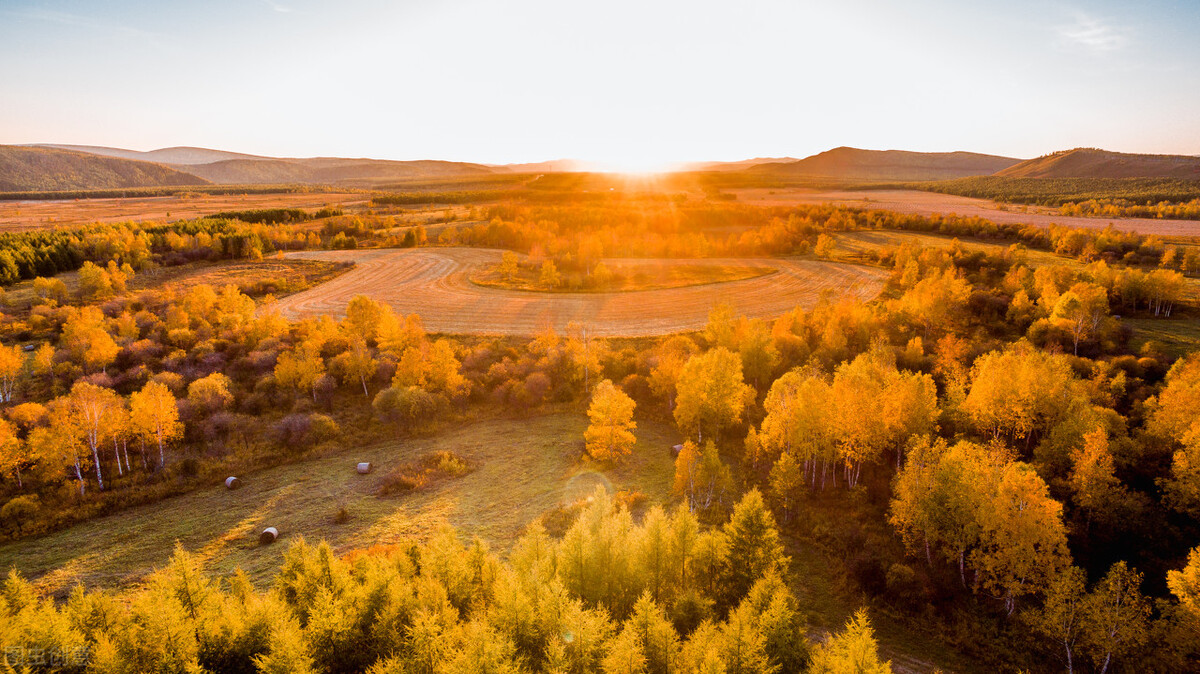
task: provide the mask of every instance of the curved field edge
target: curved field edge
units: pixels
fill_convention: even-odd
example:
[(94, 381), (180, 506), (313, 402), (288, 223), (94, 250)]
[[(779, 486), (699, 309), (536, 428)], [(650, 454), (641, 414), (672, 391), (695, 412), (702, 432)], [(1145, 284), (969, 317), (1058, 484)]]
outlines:
[(647, 337), (702, 329), (713, 306), (723, 302), (732, 306), (737, 313), (752, 318), (774, 319), (798, 307), (809, 309), (825, 298), (854, 297), (865, 301), (876, 297), (882, 288), (887, 271), (873, 267), (811, 260), (758, 258), (750, 259), (662, 260), (663, 264), (721, 264), (761, 266), (776, 269), (776, 273), (743, 280), (633, 293), (535, 293), (473, 286), (468, 277), (477, 269), (499, 262), (501, 250), (471, 248), (420, 248), (337, 251), (310, 251), (291, 253), (287, 257), (355, 262), (355, 269), (322, 285), (288, 297), (273, 305), (288, 319), (325, 314), (341, 317), (351, 297), (361, 294), (386, 303), (402, 314), (419, 314), (428, 332), (450, 334), (532, 336), (551, 328), (562, 333), (572, 324), (584, 326), (596, 337)]

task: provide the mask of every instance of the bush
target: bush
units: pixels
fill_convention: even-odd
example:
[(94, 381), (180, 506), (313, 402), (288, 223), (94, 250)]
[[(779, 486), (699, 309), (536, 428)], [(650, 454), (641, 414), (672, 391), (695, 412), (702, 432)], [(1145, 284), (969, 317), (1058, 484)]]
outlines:
[(418, 387), (389, 387), (378, 394), (372, 404), (376, 413), (382, 420), (404, 428), (418, 427), (435, 416), (439, 406), (437, 397)]
[(473, 471), (475, 467), (469, 460), (452, 452), (443, 450), (427, 453), (416, 461), (396, 468), (385, 476), (377, 492), (381, 496), (400, 494), (424, 488), (445, 480), (461, 477)]
[(12, 526), (12, 534), (20, 535), (22, 526), (34, 517), (40, 509), (40, 501), (36, 495), (30, 494), (16, 497), (8, 501), (0, 510), (0, 522), (5, 523), (6, 527)]

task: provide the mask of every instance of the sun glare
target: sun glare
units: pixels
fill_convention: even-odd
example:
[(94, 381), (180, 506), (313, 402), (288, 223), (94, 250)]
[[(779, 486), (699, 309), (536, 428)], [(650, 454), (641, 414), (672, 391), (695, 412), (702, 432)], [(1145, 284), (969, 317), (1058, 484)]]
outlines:
[(676, 165), (672, 162), (653, 157), (623, 157), (609, 160), (605, 160), (596, 162), (595, 170), (602, 172), (636, 175), (649, 175), (673, 171)]

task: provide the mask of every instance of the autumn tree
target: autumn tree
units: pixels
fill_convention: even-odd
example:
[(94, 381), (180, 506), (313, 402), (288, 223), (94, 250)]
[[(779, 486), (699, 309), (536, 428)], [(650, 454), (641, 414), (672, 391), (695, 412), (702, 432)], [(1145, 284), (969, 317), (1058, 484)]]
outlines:
[(735, 506), (730, 519), (723, 528), (728, 548), (728, 556), (732, 560), (724, 586), (730, 601), (745, 596), (756, 581), (769, 573), (780, 573), (785, 572), (789, 561), (785, 555), (774, 518), (766, 507), (761, 494), (756, 488), (751, 488)]
[(1065, 655), (1068, 674), (1073, 674), (1075, 660), (1074, 656), (1084, 620), (1086, 583), (1086, 574), (1078, 567), (1070, 566), (1057, 576), (1049, 586), (1042, 607), (1031, 612), (1031, 622), (1038, 631), (1062, 647)]
[(698, 350), (694, 342), (686, 337), (677, 334), (656, 345), (651, 357), (653, 364), (650, 369), (649, 382), (652, 391), (666, 401), (668, 411), (674, 411), (678, 379), (685, 365)]
[(1075, 355), (1077, 355), (1080, 342), (1096, 334), (1109, 312), (1109, 305), (1107, 293), (1104, 288), (1088, 283), (1076, 283), (1070, 290), (1058, 296), (1050, 317), (1051, 322), (1063, 327), (1072, 335)]
[(356, 335), (351, 340), (348, 348), (332, 360), (330, 364), (332, 370), (340, 373), (343, 383), (348, 385), (355, 382), (361, 384), (365, 396), (370, 397), (367, 380), (373, 376), (378, 369), (378, 360), (373, 355), (364, 338)]
[(21, 347), (17, 345), (8, 347), (0, 346), (0, 403), (8, 403), (13, 401), (18, 383), (24, 371), (26, 359)]
[(298, 348), (284, 353), (279, 356), (274, 371), (276, 381), (282, 386), (291, 388), (310, 393), (315, 401), (317, 397), (317, 383), (325, 372), (325, 365), (318, 349), (310, 345), (303, 345)]
[(1101, 674), (1105, 674), (1113, 662), (1134, 651), (1146, 642), (1151, 611), (1150, 602), (1139, 592), (1143, 576), (1121, 561), (1113, 565), (1105, 576), (1090, 591), (1084, 602), (1084, 620), (1082, 626), (1082, 636), (1085, 647)]
[(1189, 554), (1185, 566), (1180, 570), (1172, 570), (1167, 572), (1167, 584), (1170, 592), (1174, 594), (1180, 605), (1192, 620), (1196, 633), (1200, 636), (1200, 546), (1196, 546)]
[(675, 471), (672, 491), (686, 500), (690, 511), (707, 509), (728, 490), (732, 487), (732, 472), (721, 460), (715, 445), (711, 440), (707, 441), (702, 450), (689, 440), (685, 442), (675, 461)]
[(228, 407), (233, 401), (233, 395), (230, 390), (232, 383), (228, 376), (221, 373), (214, 373), (190, 382), (187, 388), (187, 399), (190, 405), (200, 413), (207, 414)]
[(819, 373), (809, 370), (793, 370), (778, 378), (772, 385), (764, 401), (765, 416), (757, 435), (757, 441), (765, 456), (770, 457), (789, 454), (798, 462), (816, 486), (819, 462), (822, 487), (827, 467), (835, 458), (835, 442), (837, 435), (829, 383)]
[(0, 475), (6, 475), (11, 474), (16, 482), (19, 490), (24, 488), (21, 476), (21, 467), (29, 462), (32, 457), (27, 444), (21, 440), (12, 424), (6, 420), (0, 419)]
[(769, 482), (772, 493), (781, 504), (783, 508), (785, 521), (790, 518), (793, 502), (797, 500), (799, 492), (804, 485), (804, 475), (800, 464), (793, 456), (791, 452), (784, 452), (771, 468), (769, 476)]
[[(136, 436), (156, 443), (159, 451), (159, 469), (165, 467), (165, 445), (181, 437), (183, 428), (180, 422), (177, 402), (173, 394), (164, 384), (152, 381), (130, 396), (130, 432)], [(197, 390), (197, 397), (219, 397), (219, 392), (204, 395)]]
[(677, 386), (677, 403), (674, 413), (674, 417), (680, 429), (689, 435), (694, 434), (701, 443), (706, 433), (711, 437), (716, 437), (722, 431), (741, 422), (746, 408), (753, 399), (753, 389), (744, 383), (742, 375), (742, 363), (738, 356), (723, 347), (718, 347), (703, 354), (695, 356), (688, 360), (680, 374)]
[(1087, 512), (1089, 523), (1094, 514), (1106, 514), (1125, 497), (1125, 489), (1115, 474), (1114, 462), (1109, 446), (1107, 430), (1098, 428), (1085, 434), (1082, 445), (1072, 453), (1073, 468), (1070, 475), (1070, 485), (1074, 493), (1076, 503)]
[(1043, 591), (1069, 560), (1061, 503), (1050, 497), (1048, 486), (1027, 463), (1014, 462), (1005, 466), (994, 489), (983, 503), (980, 511), (981, 523), (980, 547), (976, 551), (974, 561), (983, 587), (1003, 597), (1008, 613), (1012, 613), (1020, 597)]
[(594, 459), (604, 462), (620, 462), (632, 452), (636, 440), (633, 431), (637, 428), (633, 418), (635, 402), (619, 388), (606, 379), (596, 387), (588, 412), (590, 424), (585, 433), (586, 451)]
[(890, 661), (881, 660), (871, 624), (865, 609), (859, 609), (847, 623), (844, 632), (832, 636), (814, 649), (808, 673), (815, 674), (891, 674), (892, 670)]
[(120, 401), (116, 393), (110, 389), (85, 382), (77, 382), (72, 388), (68, 398), (71, 409), (86, 442), (91, 451), (99, 489), (104, 491), (104, 484), (99, 453), (99, 447), (108, 437), (110, 421), (117, 411)]
[(972, 370), (972, 383), (962, 408), (978, 430), (995, 438), (1005, 438), (1012, 441), (1023, 440), (1027, 448), (1053, 425), (1088, 402), (1077, 378), (1063, 356), (1051, 354), (1035, 349), (1027, 343), (1020, 343), (1015, 347), (986, 354), (977, 359)]

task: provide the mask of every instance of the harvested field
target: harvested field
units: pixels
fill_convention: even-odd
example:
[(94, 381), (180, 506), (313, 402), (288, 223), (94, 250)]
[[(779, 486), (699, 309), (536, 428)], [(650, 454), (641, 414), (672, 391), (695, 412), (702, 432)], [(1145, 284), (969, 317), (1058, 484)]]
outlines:
[(220, 195), (181, 191), (178, 195), (159, 197), (57, 200), (53, 201), (0, 201), (0, 231), (17, 231), (79, 225), (101, 222), (150, 221), (171, 221), (191, 219), (220, 212), (278, 208), (318, 209), (327, 206), (365, 205), (369, 202), (370, 195), (362, 193), (293, 193)]
[(829, 204), (859, 208), (885, 210), (927, 216), (938, 214), (977, 217), (985, 218), (998, 223), (1019, 223), (1044, 227), (1054, 224), (1100, 229), (1112, 225), (1119, 230), (1173, 237), (1200, 237), (1200, 221), (1133, 218), (1102, 218), (1065, 216), (1050, 208), (999, 203), (990, 200), (911, 190), (820, 191), (802, 188), (754, 188), (734, 190), (739, 202), (756, 205)]
[(593, 335), (601, 337), (660, 335), (702, 329), (713, 306), (726, 301), (740, 314), (755, 318), (774, 318), (798, 307), (813, 307), (824, 294), (870, 299), (879, 293), (886, 272), (876, 268), (827, 262), (788, 259), (620, 260), (616, 264), (666, 265), (707, 263), (726, 266), (772, 267), (777, 273), (736, 281), (658, 290), (619, 293), (545, 293), (487, 288), (470, 283), (469, 275), (499, 262), (502, 251), (472, 248), (343, 250), (292, 252), (288, 257), (329, 261), (354, 261), (357, 268), (327, 283), (279, 301), (276, 306), (286, 318), (325, 314), (342, 316), (351, 297), (362, 294), (387, 303), (400, 313), (420, 315), (427, 330), (436, 333), (499, 335), (534, 335), (550, 326), (562, 333), (572, 322), (587, 326)]

